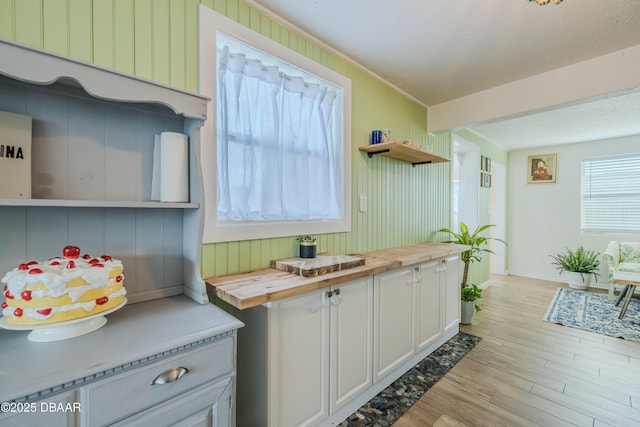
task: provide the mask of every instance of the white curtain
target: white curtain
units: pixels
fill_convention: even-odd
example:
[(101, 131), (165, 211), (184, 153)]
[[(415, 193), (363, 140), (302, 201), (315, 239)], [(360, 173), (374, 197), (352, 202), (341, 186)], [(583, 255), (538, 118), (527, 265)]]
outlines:
[(260, 60), (248, 59), (243, 53), (231, 53), (226, 46), (219, 57), (218, 68), (217, 134), (218, 200), (218, 219), (224, 221), (319, 220), (337, 219), (341, 215), (343, 154), (338, 144), (342, 132), (341, 113), (342, 104), (333, 88), (322, 84), (306, 82), (300, 77), (287, 76), (275, 66), (264, 66)]

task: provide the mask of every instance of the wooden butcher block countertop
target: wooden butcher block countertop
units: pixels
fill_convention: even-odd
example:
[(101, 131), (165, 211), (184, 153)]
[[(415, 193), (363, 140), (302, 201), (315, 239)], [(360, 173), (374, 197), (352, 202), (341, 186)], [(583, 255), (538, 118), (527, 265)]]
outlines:
[(471, 248), (470, 246), (444, 243), (422, 243), (400, 247), (369, 252), (362, 254), (368, 257), (378, 258), (400, 262), (401, 266), (411, 265), (428, 261), (433, 259), (445, 257), (461, 253)]
[(365, 265), (312, 277), (305, 277), (272, 268), (268, 268), (247, 272), (206, 278), (205, 282), (212, 288), (217, 297), (239, 309), (245, 309), (325, 288), (398, 268), (404, 266), (423, 262), (459, 253), (469, 249), (469, 246), (441, 243), (425, 243), (353, 255), (365, 258)]

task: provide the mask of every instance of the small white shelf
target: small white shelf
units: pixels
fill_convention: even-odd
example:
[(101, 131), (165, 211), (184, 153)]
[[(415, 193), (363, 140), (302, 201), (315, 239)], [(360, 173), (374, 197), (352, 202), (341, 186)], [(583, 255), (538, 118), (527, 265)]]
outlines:
[(199, 208), (199, 203), (158, 202), (152, 201), (129, 201), (77, 200), (51, 199), (9, 199), (5, 198), (0, 200), (0, 206), (45, 207), (78, 207), (109, 208), (151, 208), (156, 209), (160, 208), (167, 209), (195, 209)]

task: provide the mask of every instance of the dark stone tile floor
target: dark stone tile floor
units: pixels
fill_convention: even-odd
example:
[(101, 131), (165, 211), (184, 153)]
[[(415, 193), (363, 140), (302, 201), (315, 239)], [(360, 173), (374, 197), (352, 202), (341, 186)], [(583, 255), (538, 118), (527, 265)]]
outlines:
[(421, 361), (341, 423), (337, 427), (379, 427), (390, 426), (404, 414), (415, 403), (440, 379), (474, 347), (482, 338), (460, 332)]

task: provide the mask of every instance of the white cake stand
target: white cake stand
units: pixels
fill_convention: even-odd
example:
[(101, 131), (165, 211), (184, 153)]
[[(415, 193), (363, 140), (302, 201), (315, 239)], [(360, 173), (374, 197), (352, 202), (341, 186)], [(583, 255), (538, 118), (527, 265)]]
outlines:
[(125, 297), (122, 303), (108, 310), (86, 317), (55, 323), (40, 325), (16, 325), (8, 323), (4, 317), (0, 318), (0, 328), (11, 330), (24, 331), (32, 330), (28, 336), (28, 341), (39, 342), (50, 342), (63, 340), (83, 335), (95, 331), (107, 323), (106, 315), (115, 311), (121, 308), (128, 302)]

